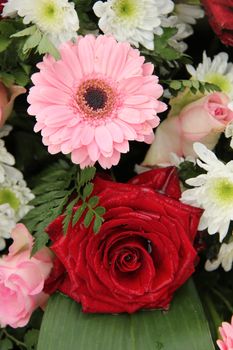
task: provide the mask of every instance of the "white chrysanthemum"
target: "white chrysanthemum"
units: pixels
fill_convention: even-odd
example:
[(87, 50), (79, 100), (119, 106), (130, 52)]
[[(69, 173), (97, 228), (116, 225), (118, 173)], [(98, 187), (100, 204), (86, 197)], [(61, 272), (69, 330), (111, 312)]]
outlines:
[[(10, 234), (16, 223), (24, 217), (33, 207), (27, 204), (35, 197), (27, 186), (23, 178), (23, 174), (17, 169), (13, 167), (15, 160), (13, 156), (6, 150), (4, 141), (0, 139), (0, 250), (4, 249), (5, 245), (5, 239), (10, 238)], [(0, 136), (2, 137), (7, 136), (11, 129), (10, 127), (5, 127), (0, 130)]]
[(119, 41), (126, 41), (137, 47), (141, 44), (149, 50), (154, 50), (154, 33), (158, 34), (162, 34), (161, 23), (161, 16), (168, 14), (174, 9), (174, 3), (170, 0), (109, 0), (105, 2), (99, 1), (95, 3), (93, 9), (97, 17), (100, 17), (99, 26), (104, 34), (111, 34)]
[(203, 62), (198, 65), (196, 69), (191, 65), (186, 65), (187, 70), (192, 77), (197, 80), (215, 84), (225, 93), (233, 100), (233, 64), (228, 62), (228, 54), (224, 52), (219, 53), (218, 55), (214, 56), (213, 60), (206, 55), (206, 52), (203, 52)]
[(180, 52), (184, 52), (187, 48), (188, 47), (186, 43), (182, 40), (193, 34), (193, 30), (191, 26), (187, 24), (183, 23), (180, 23), (177, 16), (168, 16), (170, 17), (166, 17), (162, 18), (161, 23), (162, 21), (162, 26), (165, 28), (169, 27), (177, 29), (177, 31), (175, 35), (168, 39), (168, 44), (175, 49)]
[(12, 127), (8, 125), (5, 125), (4, 127), (0, 129), (0, 179), (0, 183), (4, 182), (4, 181), (6, 177), (5, 170), (5, 166), (8, 165), (12, 166), (15, 164), (15, 160), (13, 156), (7, 150), (5, 146), (5, 143), (1, 138), (7, 136), (10, 132), (12, 129)]
[(230, 145), (231, 148), (233, 148), (233, 122), (229, 122), (231, 123), (228, 123), (227, 127), (226, 125), (225, 134), (226, 138), (231, 138)]
[(204, 10), (198, 5), (191, 5), (183, 3), (180, 3), (175, 5), (174, 12), (178, 19), (180, 23), (184, 23), (192, 25), (196, 24), (196, 20), (204, 17)]
[(2, 138), (8, 136), (12, 129), (12, 126), (5, 124), (0, 130), (0, 138)]
[(79, 21), (77, 13), (74, 7), (74, 3), (71, 3), (66, 0), (8, 0), (3, 9), (3, 17), (9, 16), (13, 16), (17, 14), (22, 17), (24, 24), (34, 23), (43, 33), (47, 34), (48, 37), (55, 46), (59, 46), (63, 42), (70, 40), (77, 36), (77, 31), (79, 28)]
[(0, 139), (0, 183), (4, 182), (5, 178), (5, 165), (11, 165), (11, 166), (15, 164), (15, 160), (13, 156), (6, 150), (4, 141)]
[(187, 44), (183, 40), (193, 34), (193, 29), (191, 25), (194, 25), (196, 22), (196, 20), (204, 16), (204, 11), (197, 5), (189, 5), (180, 3), (180, 4), (175, 5), (174, 10), (172, 15), (168, 17), (164, 15), (161, 19), (162, 27), (166, 27), (177, 28), (177, 33), (168, 40), (169, 45), (178, 51), (183, 52), (188, 48)]
[(195, 188), (186, 190), (181, 197), (182, 202), (204, 209), (204, 211), (199, 224), (199, 230), (208, 229), (208, 234), (214, 234), (219, 232), (220, 237), (220, 241), (222, 241), (228, 232), (230, 221), (233, 220), (233, 160), (226, 164), (225, 164), (218, 160), (215, 154), (209, 150), (201, 143), (194, 143), (194, 150), (201, 160), (197, 160), (198, 165), (207, 171), (207, 174), (202, 174), (194, 178), (189, 179), (185, 182), (189, 185), (195, 186)]
[(12, 167), (5, 165), (5, 181), (0, 184), (0, 250), (5, 247), (4, 239), (10, 238), (10, 234), (12, 230), (18, 221), (22, 219), (33, 207), (27, 204), (35, 197), (27, 186), (20, 171)]
[(224, 243), (221, 245), (217, 258), (214, 260), (207, 260), (205, 264), (205, 269), (208, 271), (213, 271), (217, 269), (221, 264), (222, 266), (222, 268), (227, 272), (228, 272), (232, 269), (233, 257), (233, 242), (227, 243), (229, 244)]
[(12, 167), (5, 165), (5, 178), (4, 182), (0, 184), (0, 204), (8, 203), (14, 210), (15, 214), (15, 218), (16, 222), (23, 218), (23, 216), (27, 214), (30, 209), (33, 207), (27, 204), (34, 198), (34, 196), (31, 191), (27, 186), (26, 182), (23, 179), (22, 173), (18, 170)]
[(15, 226), (16, 225), (15, 218), (15, 214), (13, 208), (11, 208), (9, 204), (1, 204), (0, 207), (0, 251), (4, 249), (6, 244), (5, 243), (5, 239), (6, 239), (10, 238), (10, 234), (12, 230)]

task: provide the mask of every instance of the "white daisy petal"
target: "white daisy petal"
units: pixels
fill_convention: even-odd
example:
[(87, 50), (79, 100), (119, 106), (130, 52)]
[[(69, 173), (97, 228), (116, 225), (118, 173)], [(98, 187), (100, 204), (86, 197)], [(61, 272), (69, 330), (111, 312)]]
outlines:
[(220, 243), (228, 233), (230, 221), (233, 220), (233, 170), (232, 161), (227, 164), (221, 163), (213, 152), (209, 151), (205, 146), (199, 143), (194, 143), (194, 149), (203, 162), (197, 159), (197, 164), (199, 165), (207, 171), (207, 173), (200, 175), (195, 178), (188, 179), (186, 182), (190, 185), (196, 187), (183, 192), (181, 199), (184, 203), (199, 207), (204, 210), (199, 225), (199, 230), (207, 229), (210, 235), (217, 233), (219, 233), (219, 237)]

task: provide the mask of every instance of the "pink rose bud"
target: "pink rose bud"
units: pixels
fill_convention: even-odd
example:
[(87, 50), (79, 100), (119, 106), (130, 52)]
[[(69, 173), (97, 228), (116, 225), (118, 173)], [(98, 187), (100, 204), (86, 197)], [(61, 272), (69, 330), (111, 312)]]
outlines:
[(160, 164), (169, 165), (170, 163), (170, 154), (175, 153), (179, 156), (185, 157), (190, 156), (196, 156), (193, 150), (193, 143), (198, 141), (202, 143), (208, 148), (212, 150), (217, 143), (221, 133), (225, 130), (227, 124), (233, 120), (233, 113), (228, 107), (229, 99), (224, 93), (216, 92), (203, 97), (185, 106), (181, 111), (179, 115), (169, 115), (167, 119), (164, 120), (156, 130), (154, 142), (150, 147), (148, 152), (143, 162), (143, 165), (152, 166)]
[(9, 117), (12, 112), (15, 98), (21, 94), (26, 93), (26, 89), (23, 87), (15, 85), (13, 85), (8, 88), (1, 82), (0, 83), (0, 128), (4, 125), (8, 117)]
[(25, 326), (28, 322), (33, 311), (38, 307), (44, 305), (48, 298), (48, 295), (43, 292), (44, 284), (45, 280), (49, 275), (53, 265), (52, 262), (52, 252), (46, 247), (42, 249), (31, 258), (30, 256), (33, 243), (33, 238), (23, 224), (17, 224), (15, 228), (12, 232), (13, 244), (10, 246), (8, 255), (5, 255), (0, 258), (0, 324), (2, 328), (8, 325), (14, 328)]

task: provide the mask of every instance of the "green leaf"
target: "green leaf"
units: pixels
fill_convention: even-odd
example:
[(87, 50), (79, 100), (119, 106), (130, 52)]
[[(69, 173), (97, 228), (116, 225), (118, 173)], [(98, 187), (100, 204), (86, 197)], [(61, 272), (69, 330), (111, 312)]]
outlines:
[[(45, 232), (47, 226), (56, 218), (63, 213), (65, 207), (74, 189), (76, 175), (77, 171), (76, 166), (72, 166), (65, 162), (59, 161), (48, 168), (38, 175), (38, 180), (34, 179), (34, 181), (40, 184), (33, 189), (33, 191), (36, 196), (32, 203), (35, 207), (24, 217), (23, 221), (30, 231), (36, 238), (33, 248), (32, 256), (48, 242), (48, 236)], [(70, 217), (72, 214), (72, 209), (68, 205), (66, 209), (68, 208)], [(67, 219), (67, 225), (69, 224), (70, 218)]]
[(40, 333), (37, 350), (112, 350), (214, 350), (214, 347), (205, 315), (193, 282), (191, 280), (177, 292), (168, 312), (163, 312), (158, 310), (152, 311), (143, 311), (132, 314), (109, 315), (97, 314), (85, 314), (81, 312), (81, 306), (65, 296), (60, 294), (53, 295), (49, 300), (44, 316)]
[(155, 54), (160, 56), (163, 60), (167, 60), (170, 61), (179, 59), (182, 55), (183, 54), (178, 51), (177, 51), (172, 47), (170, 46), (168, 42), (171, 37), (176, 34), (177, 30), (176, 28), (163, 28), (163, 34), (161, 35), (155, 35), (154, 44), (155, 48), (154, 50)]
[(52, 55), (56, 60), (60, 59), (60, 54), (56, 47), (53, 44), (48, 38), (46, 35), (43, 35), (43, 36), (40, 42), (39, 41), (38, 50), (39, 54), (43, 54), (48, 53)]
[(14, 74), (16, 84), (21, 85), (19, 86), (24, 86), (28, 84), (30, 80), (28, 76), (25, 72), (21, 71), (15, 71)]
[(175, 90), (179, 90), (180, 89), (182, 85), (180, 81), (179, 80), (175, 80), (170, 83), (170, 88), (174, 89)]
[(89, 226), (91, 223), (94, 216), (94, 212), (92, 211), (88, 211), (84, 219), (84, 225), (86, 228), (89, 227)]
[(99, 197), (98, 196), (94, 196), (90, 198), (88, 202), (88, 203), (92, 208), (96, 207), (97, 204), (98, 206), (99, 201)]
[(74, 215), (73, 218), (72, 222), (72, 226), (74, 226), (78, 221), (81, 217), (87, 207), (87, 204), (84, 202), (77, 210)]
[(94, 221), (93, 230), (95, 234), (99, 232), (100, 229), (103, 222), (103, 218), (102, 218), (98, 216), (97, 215)]
[(104, 215), (106, 211), (106, 209), (104, 207), (100, 206), (96, 208), (95, 207), (95, 212), (100, 216)]
[(90, 196), (94, 188), (94, 187), (93, 183), (89, 183), (84, 187), (83, 191), (83, 195), (84, 199), (85, 199)]
[(9, 40), (9, 38), (4, 37), (0, 36), (0, 52), (1, 52), (5, 51), (7, 47), (11, 44), (11, 40)]
[(73, 209), (73, 208), (78, 201), (79, 197), (77, 197), (71, 201), (67, 206), (64, 214), (65, 216), (64, 220), (63, 221), (63, 231), (65, 235), (67, 231), (71, 220)]
[(27, 331), (26, 335), (25, 333), (24, 341), (27, 346), (27, 350), (32, 350), (36, 349), (36, 345), (38, 341), (39, 334), (39, 330), (35, 329), (30, 329), (32, 330)]
[(11, 74), (4, 72), (0, 72), (0, 78), (3, 83), (7, 86), (11, 86), (14, 82), (14, 76)]
[(13, 349), (14, 346), (13, 345), (12, 341), (10, 339), (6, 338), (2, 340), (0, 340), (0, 349), (3, 350), (9, 350)]
[(37, 236), (33, 245), (33, 250), (32, 248), (31, 256), (32, 256), (41, 249), (48, 243), (49, 239), (49, 237), (47, 233), (43, 232), (41, 233)]
[(36, 30), (25, 42), (23, 48), (23, 53), (26, 53), (33, 48), (37, 47), (41, 40), (42, 36), (41, 32), (38, 30)]
[(94, 167), (87, 167), (83, 169), (82, 169), (78, 175), (77, 178), (77, 183), (79, 187), (80, 188), (89, 182), (93, 179), (96, 173), (96, 168)]
[(34, 24), (33, 26), (31, 26), (14, 34), (10, 36), (13, 37), (20, 37), (33, 35), (37, 30), (37, 28)]

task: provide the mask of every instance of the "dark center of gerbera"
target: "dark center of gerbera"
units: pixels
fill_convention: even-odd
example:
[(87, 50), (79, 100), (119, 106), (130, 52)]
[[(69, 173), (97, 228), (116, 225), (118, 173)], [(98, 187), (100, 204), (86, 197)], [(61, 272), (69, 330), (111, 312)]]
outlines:
[(105, 91), (104, 90), (97, 87), (91, 87), (87, 89), (84, 95), (85, 100), (88, 106), (94, 110), (95, 111), (99, 110), (97, 109), (102, 109), (104, 108), (107, 101), (107, 95)]
[(114, 108), (117, 99), (117, 95), (110, 85), (106, 82), (100, 79), (89, 79), (81, 83), (78, 88), (76, 98), (77, 104), (84, 118), (88, 118), (97, 119), (105, 117), (110, 116)]

